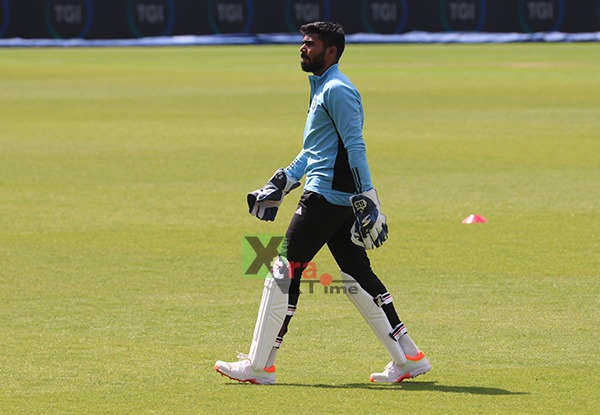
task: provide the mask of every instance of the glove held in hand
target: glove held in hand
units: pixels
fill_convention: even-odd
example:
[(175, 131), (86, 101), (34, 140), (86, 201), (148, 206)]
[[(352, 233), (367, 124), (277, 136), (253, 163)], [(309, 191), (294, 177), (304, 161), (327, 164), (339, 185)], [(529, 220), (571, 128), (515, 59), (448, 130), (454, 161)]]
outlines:
[(300, 185), (300, 183), (289, 176), (287, 174), (283, 168), (279, 168), (274, 174), (271, 179), (267, 182), (263, 188), (250, 192), (247, 196), (247, 200), (249, 209), (249, 213), (262, 220), (271, 221), (275, 219), (278, 209), (285, 195)]
[(380, 203), (375, 188), (368, 191), (350, 197), (351, 204), (356, 217), (356, 220), (351, 231), (351, 238), (352, 242), (367, 249), (373, 249), (381, 246), (388, 237), (388, 229), (385, 216), (380, 212)]

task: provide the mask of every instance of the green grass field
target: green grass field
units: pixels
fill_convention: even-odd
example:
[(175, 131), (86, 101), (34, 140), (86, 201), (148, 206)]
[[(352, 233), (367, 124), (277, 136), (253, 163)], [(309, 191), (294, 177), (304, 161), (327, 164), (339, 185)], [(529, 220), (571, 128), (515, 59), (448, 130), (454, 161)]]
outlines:
[[(390, 241), (370, 255), (375, 269), (393, 294), (402, 319), (434, 367), (427, 375), (396, 385), (374, 385), (367, 378), (389, 361), (386, 353), (344, 295), (325, 294), (319, 284), (311, 294), (305, 291), (278, 359), (278, 385), (270, 387), (234, 383), (213, 371), (214, 360), (235, 360), (236, 351), (248, 352), (263, 281), (242, 276), (241, 249), (244, 234), (283, 234), (301, 191), (289, 194), (275, 223), (262, 223), (246, 213), (245, 193), (262, 185), (278, 167), (287, 165), (300, 149), (308, 99), (308, 83), (300, 68), (297, 46), (99, 49), (5, 49), (0, 51), (0, 414), (389, 414), (597, 414), (600, 382), (600, 44), (513, 44), (505, 45), (349, 45), (340, 65), (363, 94), (366, 118), (365, 134), (371, 170), (391, 231)], [(319, 273), (339, 273), (327, 249), (315, 258)], [(473, 212), (488, 218), (487, 224), (464, 225), (460, 221)]]

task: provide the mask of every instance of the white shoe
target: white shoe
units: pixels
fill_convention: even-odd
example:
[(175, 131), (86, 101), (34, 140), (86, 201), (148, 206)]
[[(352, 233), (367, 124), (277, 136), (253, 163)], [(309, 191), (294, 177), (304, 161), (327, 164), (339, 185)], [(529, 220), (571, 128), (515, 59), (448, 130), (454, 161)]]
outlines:
[(372, 373), (370, 377), (370, 382), (385, 383), (398, 383), (405, 379), (410, 379), (427, 372), (432, 368), (423, 352), (418, 352), (420, 353), (413, 357), (409, 356), (406, 356), (407, 361), (404, 365), (400, 366), (393, 361), (388, 364), (382, 373)]
[(276, 368), (272, 366), (263, 370), (255, 370), (252, 365), (248, 355), (240, 353), (237, 357), (241, 360), (234, 362), (229, 362), (217, 361), (214, 366), (215, 370), (228, 378), (242, 382), (248, 382), (256, 384), (275, 384), (276, 378), (275, 374)]

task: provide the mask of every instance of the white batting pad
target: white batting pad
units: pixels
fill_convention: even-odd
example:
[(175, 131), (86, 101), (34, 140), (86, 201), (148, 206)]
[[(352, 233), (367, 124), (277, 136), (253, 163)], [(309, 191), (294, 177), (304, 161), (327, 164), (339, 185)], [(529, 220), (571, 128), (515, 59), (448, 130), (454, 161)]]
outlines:
[(276, 343), (277, 336), (283, 324), (288, 308), (289, 287), (291, 281), (289, 273), (289, 264), (285, 258), (280, 257), (273, 260), (271, 272), (265, 280), (262, 297), (249, 355), (250, 360), (254, 369), (259, 370), (264, 369), (271, 351)]
[[(354, 304), (370, 327), (387, 350), (393, 361), (400, 365), (406, 364), (406, 358), (404, 353), (398, 342), (393, 339), (389, 335), (392, 329), (388, 319), (384, 312), (376, 303), (373, 297), (362, 288), (352, 276), (341, 271), (342, 279), (347, 288), (345, 292), (350, 301)], [(355, 286), (357, 288), (348, 289)]]

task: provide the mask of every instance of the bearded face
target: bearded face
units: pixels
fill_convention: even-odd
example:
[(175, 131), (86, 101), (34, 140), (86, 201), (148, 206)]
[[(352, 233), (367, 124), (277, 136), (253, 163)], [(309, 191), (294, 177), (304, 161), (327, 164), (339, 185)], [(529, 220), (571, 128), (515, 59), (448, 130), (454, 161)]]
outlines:
[(325, 65), (325, 58), (326, 50), (324, 47), (321, 52), (316, 54), (314, 50), (310, 50), (307, 52), (301, 52), (301, 67), (303, 71), (308, 72), (321, 72)]
[(306, 34), (303, 39), (302, 46), (300, 47), (301, 57), (301, 69), (306, 72), (310, 72), (319, 75), (331, 64), (330, 62), (328, 66), (327, 57), (327, 51), (328, 49), (318, 34)]

